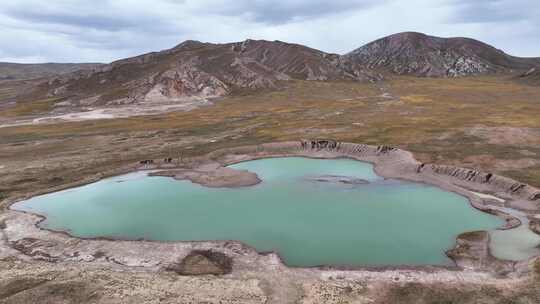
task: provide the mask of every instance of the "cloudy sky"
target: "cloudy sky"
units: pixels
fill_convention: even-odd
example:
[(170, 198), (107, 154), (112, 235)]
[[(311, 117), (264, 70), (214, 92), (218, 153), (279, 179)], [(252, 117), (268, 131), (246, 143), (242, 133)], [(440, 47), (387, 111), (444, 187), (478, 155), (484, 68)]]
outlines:
[(248, 38), (286, 41), (304, 44), (328, 52), (345, 53), (373, 40), (393, 33), (405, 31), (417, 31), (439, 36), (464, 36), (479, 39), (514, 55), (523, 56), (540, 56), (540, 0), (287, 0), (45, 0), (0, 0), (0, 61), (21, 62), (106, 62), (151, 51), (166, 49), (188, 39), (210, 42), (223, 42), (240, 41)]

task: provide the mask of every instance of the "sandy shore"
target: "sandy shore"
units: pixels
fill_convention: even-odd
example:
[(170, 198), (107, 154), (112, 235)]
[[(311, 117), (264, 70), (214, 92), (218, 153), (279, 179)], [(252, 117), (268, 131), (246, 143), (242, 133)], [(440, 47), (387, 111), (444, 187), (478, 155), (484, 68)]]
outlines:
[[(203, 242), (164, 242), (74, 238), (65, 233), (58, 233), (41, 229), (37, 225), (43, 218), (36, 215), (9, 210), (0, 216), (0, 259), (15, 256), (24, 260), (38, 260), (59, 263), (82, 263), (130, 270), (161, 271), (175, 264), (194, 250), (213, 250), (221, 252), (232, 258), (234, 262), (232, 274), (251, 273), (261, 273), (278, 269), (289, 276), (314, 277), (318, 278), (331, 276), (383, 280), (393, 277), (423, 282), (456, 281), (480, 282), (496, 278), (502, 275), (506, 277), (519, 277), (529, 272), (533, 258), (519, 262), (497, 260), (489, 252), (489, 237), (481, 233), (465, 233), (457, 237), (456, 246), (447, 253), (456, 263), (457, 269), (436, 266), (400, 267), (353, 267), (336, 269), (331, 267), (297, 268), (286, 267), (276, 253), (259, 254), (254, 249), (235, 241)], [(385, 146), (376, 146), (315, 140), (307, 141), (274, 143), (216, 151), (204, 156), (184, 160), (180, 163), (168, 163), (156, 161), (152, 164), (134, 164), (129, 167), (111, 171), (108, 176), (136, 170), (163, 170), (152, 173), (184, 179), (210, 187), (225, 187), (248, 186), (260, 182), (256, 174), (227, 168), (228, 165), (244, 161), (272, 157), (298, 156), (316, 158), (348, 158), (372, 163), (377, 174), (384, 177), (430, 184), (466, 196), (475, 208), (501, 216), (508, 224), (503, 228), (511, 228), (521, 223), (496, 208), (503, 207), (513, 208), (532, 216), (539, 214), (540, 193), (538, 189), (501, 176), (463, 168), (419, 163), (410, 152)], [(10, 203), (42, 193), (29, 193), (25, 197), (11, 198)], [(92, 182), (100, 178), (90, 178), (83, 183)], [(67, 184), (64, 188), (76, 186)], [(58, 191), (60, 187), (49, 191)]]

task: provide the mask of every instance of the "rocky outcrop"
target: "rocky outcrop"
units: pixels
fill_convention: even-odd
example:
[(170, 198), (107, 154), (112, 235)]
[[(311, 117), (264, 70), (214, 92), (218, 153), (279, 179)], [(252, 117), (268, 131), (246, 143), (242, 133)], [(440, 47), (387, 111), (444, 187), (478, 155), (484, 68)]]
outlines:
[(518, 182), (512, 179), (501, 176), (491, 173), (482, 172), (472, 169), (461, 168), (453, 166), (431, 164), (423, 168), (420, 172), (430, 172), (447, 176), (462, 184), (467, 182), (470, 183), (484, 184), (494, 192), (503, 192), (511, 195), (530, 200), (537, 201), (540, 199), (540, 191), (536, 188), (526, 184)]
[(333, 140), (305, 140), (301, 142), (301, 145), (303, 149), (315, 149), (319, 150), (326, 149), (331, 150), (338, 149), (338, 142), (337, 142)]
[(158, 75), (148, 83), (149, 91), (143, 92), (143, 96), (134, 97), (147, 102), (181, 101), (187, 98), (198, 98), (202, 99), (213, 98), (225, 95), (229, 90), (229, 86), (214, 76), (188, 64), (183, 64), (168, 70)]
[(540, 65), (530, 69), (526, 72), (520, 75), (516, 78), (521, 82), (523, 82), (532, 85), (540, 85)]
[(302, 140), (300, 143), (301, 148), (304, 150), (324, 150), (328, 151), (341, 152), (346, 154), (367, 155), (383, 155), (393, 151), (398, 150), (396, 148), (384, 145), (377, 146), (373, 146), (358, 144), (347, 143), (339, 142), (334, 140), (320, 139), (315, 140)]

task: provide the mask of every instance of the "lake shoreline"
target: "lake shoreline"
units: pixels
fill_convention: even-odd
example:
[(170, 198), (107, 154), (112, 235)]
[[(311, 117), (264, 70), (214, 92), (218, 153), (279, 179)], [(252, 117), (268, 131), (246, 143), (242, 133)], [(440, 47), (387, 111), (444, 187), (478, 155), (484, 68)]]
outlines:
[[(498, 197), (502, 194), (507, 202), (519, 203), (523, 200), (528, 207), (538, 193), (538, 189), (526, 185), (515, 191), (513, 185), (517, 182), (501, 177), (466, 169), (458, 168), (449, 169), (444, 166), (418, 163), (410, 152), (385, 146), (373, 146), (327, 141), (301, 141), (297, 142), (275, 143), (215, 151), (205, 156), (187, 160), (180, 165), (160, 162), (149, 165), (135, 164), (127, 168), (118, 169), (122, 174), (139, 170), (175, 170), (179, 168), (192, 172), (201, 171), (201, 168), (213, 168), (205, 171), (218, 170), (232, 164), (250, 160), (273, 157), (285, 157), (294, 156), (325, 159), (334, 158), (348, 158), (371, 163), (378, 176), (428, 184), (465, 196), (474, 208), (497, 215), (506, 221), (505, 229), (515, 228), (521, 224), (518, 220), (499, 210), (489, 207), (504, 204), (499, 201), (475, 195), (471, 189), (481, 193), (495, 193)], [(129, 243), (129, 248), (145, 247), (149, 244), (171, 245), (176, 248), (182, 247), (183, 251), (201, 247), (220, 249), (226, 244), (235, 244), (240, 242), (231, 241), (209, 242), (170, 242), (135, 240), (130, 241), (102, 238), (91, 239), (74, 238), (64, 231), (53, 232), (37, 226), (44, 219), (34, 214), (27, 214), (10, 209), (8, 217), (3, 221), (7, 227), (3, 233), (6, 237), (8, 246), (24, 253), (26, 246), (19, 241), (31, 238), (50, 241), (56, 239), (65, 242), (76, 239), (80, 242), (97, 243), (106, 242), (102, 244), (78, 244), (79, 256), (98, 245), (107, 247), (109, 243)], [(488, 251), (474, 252), (472, 258), (466, 258), (472, 252), (463, 252), (456, 256), (456, 251), (451, 258), (458, 267), (452, 270), (465, 269), (486, 272), (495, 272), (494, 268), (501, 268), (513, 275), (519, 275), (528, 272), (528, 265), (532, 260), (517, 262), (496, 260)], [(277, 253), (262, 254), (243, 244), (236, 244), (243, 248), (242, 252), (251, 256), (270, 256), (284, 267), (299, 271), (306, 268), (287, 267)], [(425, 268), (445, 270), (445, 266), (384, 266), (377, 268), (383, 271), (390, 269), (414, 269), (420, 271)], [(489, 239), (482, 239), (478, 245), (477, 240), (463, 239), (460, 234), (456, 241), (456, 248), (459, 242), (470, 243), (474, 245), (468, 247), (484, 248)], [(367, 270), (373, 267), (359, 266), (357, 267), (337, 267), (347, 271)], [(135, 256), (146, 256), (144, 248), (137, 248)], [(33, 251), (47, 249), (32, 242), (31, 246)], [(64, 189), (97, 181), (90, 179)], [(74, 249), (59, 245), (58, 252)], [(59, 257), (54, 259), (59, 262), (71, 259)], [(313, 267), (319, 269), (336, 269), (326, 266)], [(10, 200), (10, 205), (22, 199), (21, 198)], [(133, 263), (139, 267), (150, 267), (140, 263)], [(19, 232), (13, 233), (14, 227), (18, 228)], [(45, 253), (54, 258), (54, 253)], [(473, 263), (479, 257), (481, 262)], [(39, 194), (29, 194), (27, 198)], [(48, 192), (54, 192), (61, 189), (55, 189)], [(0, 247), (5, 246), (0, 241)], [(156, 263), (163, 264), (164, 260)], [(235, 186), (228, 183), (228, 187)], [(114, 261), (118, 258), (108, 259)]]

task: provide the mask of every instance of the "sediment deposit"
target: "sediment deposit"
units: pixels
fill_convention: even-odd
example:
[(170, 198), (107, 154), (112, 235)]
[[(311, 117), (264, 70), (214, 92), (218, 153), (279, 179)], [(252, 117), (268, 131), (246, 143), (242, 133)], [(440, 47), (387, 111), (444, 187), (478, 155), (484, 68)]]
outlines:
[(218, 163), (210, 163), (200, 166), (195, 169), (174, 169), (149, 173), (153, 176), (167, 176), (172, 177), (178, 180), (186, 180), (209, 187), (235, 187), (252, 186), (262, 182), (255, 173), (250, 172), (243, 170), (236, 170), (222, 166)]

